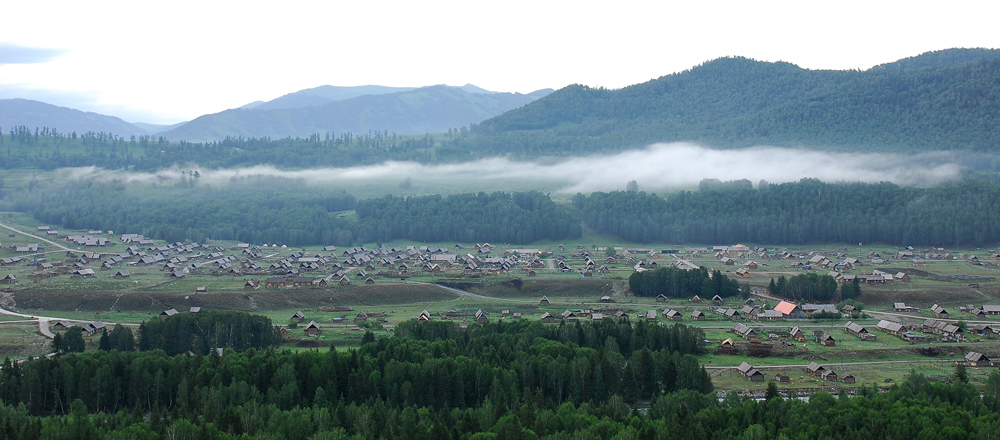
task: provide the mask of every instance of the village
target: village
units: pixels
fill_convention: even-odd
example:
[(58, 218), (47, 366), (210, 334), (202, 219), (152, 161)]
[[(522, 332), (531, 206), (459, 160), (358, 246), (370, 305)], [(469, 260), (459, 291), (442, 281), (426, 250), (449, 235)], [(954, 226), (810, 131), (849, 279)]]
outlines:
[[(296, 249), (274, 244), (226, 243), (164, 243), (136, 234), (89, 230), (65, 235), (45, 226), (36, 226), (30, 237), (16, 235), (0, 252), (0, 279), (4, 292), (18, 299), (41, 289), (87, 292), (104, 289), (123, 292), (152, 288), (183, 296), (190, 305), (213, 295), (242, 292), (263, 297), (277, 291), (293, 296), (298, 292), (369, 292), (415, 285), (459, 286), (464, 304), (432, 304), (407, 315), (348, 302), (302, 309), (281, 317), (279, 309), (270, 313), (289, 340), (361, 337), (353, 331), (378, 328), (389, 331), (401, 320), (453, 320), (465, 325), (501, 320), (537, 320), (548, 325), (603, 320), (693, 325), (705, 329), (707, 350), (739, 361), (727, 367), (751, 382), (762, 381), (767, 367), (750, 367), (750, 359), (804, 355), (803, 343), (834, 350), (849, 337), (857, 344), (871, 343), (873, 351), (886, 350), (884, 338), (894, 338), (907, 346), (946, 343), (978, 347), (961, 354), (976, 365), (990, 365), (989, 357), (1000, 354), (974, 344), (997, 339), (1000, 304), (970, 304), (943, 297), (937, 302), (916, 307), (895, 300), (884, 305), (868, 297), (868, 307), (859, 310), (853, 303), (827, 304), (795, 303), (771, 296), (763, 286), (776, 275), (815, 272), (831, 275), (838, 283), (860, 283), (873, 292), (915, 289), (912, 274), (919, 274), (917, 283), (937, 282), (964, 289), (996, 288), (994, 279), (974, 269), (994, 265), (1000, 256), (995, 253), (952, 252), (940, 248), (867, 251), (863, 256), (845, 247), (825, 251), (736, 246), (647, 248), (556, 244), (546, 248), (527, 248), (489, 244), (337, 246)], [(747, 298), (699, 298), (636, 297), (628, 292), (627, 281), (630, 274), (662, 267), (715, 270), (752, 287)], [(601, 284), (600, 295), (584, 296), (497, 297), (476, 293), (478, 286), (524, 283), (533, 280)], [(103, 320), (49, 320), (49, 333), (78, 325), (89, 338), (108, 328)], [(833, 373), (821, 367), (803, 370), (812, 377), (849, 384), (855, 379), (849, 372)], [(166, 307), (151, 313), (165, 319), (178, 313), (199, 313), (203, 305)], [(937, 262), (970, 269), (958, 274), (931, 274), (926, 267)], [(778, 368), (772, 378), (782, 384), (786, 369)], [(814, 319), (816, 312), (837, 318)]]

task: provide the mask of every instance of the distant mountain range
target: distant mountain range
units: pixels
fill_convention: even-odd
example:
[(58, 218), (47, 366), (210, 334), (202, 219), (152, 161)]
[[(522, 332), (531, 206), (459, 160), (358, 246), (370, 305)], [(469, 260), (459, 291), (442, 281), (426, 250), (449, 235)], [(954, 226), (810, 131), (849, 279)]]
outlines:
[(526, 94), (494, 93), (467, 86), (461, 88), (440, 85), (411, 89), (398, 89), (376, 86), (349, 88), (327, 86), (298, 92), (247, 108), (234, 109), (203, 116), (160, 134), (173, 141), (206, 141), (222, 139), (226, 137), (307, 137), (314, 134), (353, 132), (359, 134), (375, 131), (402, 134), (436, 133), (471, 125), (533, 101), (553, 91), (548, 89)]
[(994, 153), (1000, 145), (1000, 49), (950, 49), (922, 54), (862, 71), (808, 70), (785, 62), (762, 62), (740, 57), (719, 58), (678, 73), (617, 90), (572, 85), (553, 92), (547, 89), (529, 94), (493, 93), (471, 85), (400, 88), (377, 86), (340, 87), (326, 86), (298, 91), (267, 102), (256, 102), (170, 127), (127, 123), (119, 119), (25, 100), (0, 100), (0, 129), (16, 125), (53, 127), (63, 132), (104, 131), (120, 135), (151, 134), (173, 141), (207, 141), (230, 137), (282, 139), (328, 133), (366, 134), (373, 131), (406, 134), (445, 132), (450, 128), (473, 126), (469, 133), (449, 139), (448, 147), (469, 157), (509, 154), (521, 157), (571, 155), (642, 147), (657, 142), (688, 141), (722, 149), (762, 145), (852, 151), (908, 151), (956, 149)]
[(691, 141), (719, 148), (749, 147), (758, 145), (862, 151), (872, 149), (903, 151), (959, 149), (977, 151), (996, 151), (1000, 144), (1000, 49), (951, 49), (927, 53), (860, 71), (809, 70), (784, 62), (764, 62), (738, 57), (716, 59), (682, 72), (618, 90), (599, 89), (578, 85), (568, 86), (529, 104), (480, 123), (456, 146), (473, 151), (501, 151), (522, 155), (568, 155), (642, 147), (655, 142)]
[(306, 137), (318, 133), (366, 133), (370, 131), (389, 132), (403, 135), (445, 131), (470, 125), (518, 107), (551, 93), (553, 89), (546, 89), (527, 94), (497, 93), (468, 84), (462, 87), (434, 86), (418, 88), (387, 87), (374, 85), (351, 87), (321, 86), (288, 94), (270, 101), (250, 103), (239, 108), (202, 116), (191, 121), (167, 126), (142, 123), (129, 123), (115, 117), (60, 107), (36, 101), (21, 99), (0, 100), (0, 128), (18, 125), (55, 128), (61, 132), (106, 132), (125, 137), (147, 135), (162, 136), (172, 141), (209, 141), (232, 137)]
[(1, 99), (0, 104), (0, 127), (6, 134), (14, 126), (26, 126), (30, 129), (45, 127), (53, 128), (62, 133), (70, 134), (74, 132), (81, 134), (92, 131), (110, 133), (126, 137), (133, 136), (148, 135), (160, 130), (150, 130), (150, 126), (144, 127), (127, 122), (119, 118), (91, 112), (86, 112), (69, 108), (52, 105), (37, 101), (24, 99)]

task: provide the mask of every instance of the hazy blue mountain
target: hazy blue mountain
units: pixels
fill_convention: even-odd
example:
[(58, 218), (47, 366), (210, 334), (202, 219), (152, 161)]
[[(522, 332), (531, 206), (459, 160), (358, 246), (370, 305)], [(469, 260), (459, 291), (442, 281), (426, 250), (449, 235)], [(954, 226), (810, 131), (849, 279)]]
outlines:
[(45, 127), (53, 128), (62, 133), (70, 133), (75, 132), (82, 134), (89, 131), (110, 133), (125, 137), (152, 134), (148, 130), (115, 117), (57, 106), (38, 101), (23, 99), (0, 99), (0, 128), (7, 132), (14, 126), (24, 125), (31, 129)]
[(251, 108), (257, 110), (272, 110), (313, 107), (366, 95), (379, 95), (413, 90), (415, 88), (403, 87), (391, 87), (372, 85), (345, 87), (326, 85), (302, 90), (285, 95), (270, 101), (260, 103), (255, 106), (253, 102), (240, 108)]
[(862, 151), (872, 149), (902, 151), (959, 149), (995, 152), (1000, 143), (1000, 50), (980, 49), (954, 49), (931, 52), (864, 70), (809, 70), (785, 62), (763, 62), (740, 57), (719, 58), (679, 73), (617, 90), (571, 85), (526, 105), (480, 123), (457, 146), (470, 150), (495, 151), (525, 155), (567, 155), (641, 147), (657, 142), (689, 141), (722, 148), (763, 145)]
[(252, 102), (239, 107), (237, 108), (244, 109), (252, 109), (257, 107), (266, 102), (262, 101), (258, 100), (259, 101), (254, 101)]
[(261, 105), (254, 109), (235, 109), (199, 117), (175, 129), (160, 133), (172, 141), (206, 141), (222, 139), (228, 136), (285, 138), (283, 137), (307, 137), (316, 133), (366, 133), (370, 131), (385, 131), (398, 134), (417, 134), (433, 132), (442, 132), (476, 123), (529, 103), (546, 92), (542, 91), (530, 95), (505, 93), (470, 93), (460, 88), (440, 85), (384, 94), (369, 94), (316, 106), (267, 110)]
[(156, 133), (176, 128), (188, 122), (186, 121), (174, 124), (157, 124), (137, 122), (131, 123), (140, 128), (145, 130), (150, 133)]

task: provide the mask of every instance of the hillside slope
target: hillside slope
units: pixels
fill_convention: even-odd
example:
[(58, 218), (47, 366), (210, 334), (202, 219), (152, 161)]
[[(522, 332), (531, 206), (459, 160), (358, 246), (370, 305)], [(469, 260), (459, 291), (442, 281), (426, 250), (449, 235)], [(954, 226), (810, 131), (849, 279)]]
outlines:
[(472, 135), (455, 146), (477, 150), (507, 149), (510, 154), (571, 154), (641, 147), (654, 142), (691, 141), (721, 148), (747, 147), (756, 145), (861, 150), (961, 149), (990, 152), (1000, 140), (1000, 51), (984, 49), (951, 49), (922, 55), (860, 71), (807, 70), (788, 63), (761, 62), (739, 57), (715, 59), (692, 69), (618, 90), (597, 89), (578, 85), (568, 86), (532, 103), (481, 123), (472, 130)]

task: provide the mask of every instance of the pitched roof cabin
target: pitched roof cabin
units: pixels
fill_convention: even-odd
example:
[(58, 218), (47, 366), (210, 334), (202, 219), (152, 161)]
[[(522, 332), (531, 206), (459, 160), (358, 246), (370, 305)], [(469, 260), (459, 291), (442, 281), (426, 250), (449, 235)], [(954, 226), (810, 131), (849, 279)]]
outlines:
[(946, 319), (949, 317), (949, 313), (943, 308), (937, 304), (934, 304), (931, 308), (932, 313), (934, 313), (938, 318), (942, 319)]
[(162, 312), (159, 316), (160, 319), (165, 319), (178, 313), (179, 312), (175, 309), (171, 308)]
[(546, 295), (545, 297), (544, 295), (540, 300), (539, 303), (541, 305), (549, 305), (550, 302)]
[(314, 321), (310, 321), (310, 323), (306, 326), (304, 331), (307, 335), (315, 337), (321, 332), (319, 325)]
[(704, 313), (700, 310), (696, 310), (692, 311), (691, 316), (692, 320), (698, 321), (702, 321), (706, 320), (706, 317)]
[(304, 322), (305, 316), (302, 311), (297, 311), (290, 319), (291, 322), (296, 323)]
[(991, 366), (991, 362), (990, 359), (981, 353), (975, 352), (970, 352), (965, 355), (964, 360), (965, 363), (971, 366)]
[(796, 326), (797, 327), (792, 327), (790, 330), (790, 337), (795, 340), (800, 342), (805, 340), (805, 335), (803, 331), (798, 327)]
[(811, 375), (816, 377), (820, 377), (823, 373), (827, 371), (823, 366), (815, 362), (811, 362), (806, 368), (806, 372)]

